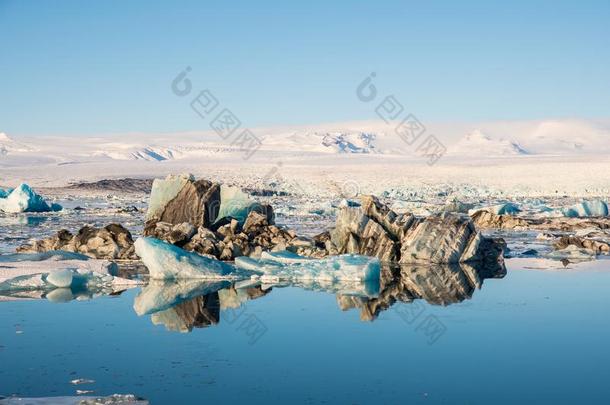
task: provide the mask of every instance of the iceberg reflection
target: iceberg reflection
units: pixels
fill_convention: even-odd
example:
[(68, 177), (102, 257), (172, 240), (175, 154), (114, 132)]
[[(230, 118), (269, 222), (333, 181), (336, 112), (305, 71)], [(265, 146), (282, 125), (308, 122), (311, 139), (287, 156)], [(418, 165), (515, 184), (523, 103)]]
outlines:
[(223, 311), (235, 310), (243, 306), (247, 301), (263, 297), (271, 292), (272, 288), (293, 287), (322, 292), (336, 295), (339, 308), (344, 311), (356, 308), (360, 309), (360, 318), (364, 321), (371, 321), (377, 318), (381, 312), (398, 303), (408, 304), (418, 300), (423, 300), (433, 305), (447, 306), (471, 298), (475, 290), (481, 288), (485, 279), (505, 277), (506, 270), (503, 264), (492, 267), (475, 266), (467, 264), (407, 266), (386, 265), (382, 267), (380, 280), (370, 281), (327, 281), (313, 280), (289, 281), (267, 284), (255, 279), (236, 282), (226, 281), (181, 280), (167, 281), (151, 280), (135, 299), (133, 307), (138, 316), (151, 315), (151, 322), (156, 325), (164, 325), (169, 331), (191, 332), (193, 328), (202, 328), (220, 323)]

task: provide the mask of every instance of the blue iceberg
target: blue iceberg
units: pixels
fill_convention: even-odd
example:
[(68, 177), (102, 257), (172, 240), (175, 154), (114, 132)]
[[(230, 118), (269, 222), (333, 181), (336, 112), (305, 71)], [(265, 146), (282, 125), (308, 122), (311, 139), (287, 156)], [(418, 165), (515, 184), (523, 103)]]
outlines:
[(562, 212), (564, 216), (573, 218), (584, 217), (599, 217), (608, 216), (609, 212), (608, 205), (607, 203), (601, 200), (586, 200), (571, 207), (563, 209)]
[(230, 264), (192, 252), (187, 251), (169, 243), (150, 237), (142, 237), (135, 241), (135, 251), (149, 271), (150, 278), (159, 280), (180, 279), (236, 279), (249, 278), (251, 274), (237, 269)]
[(33, 191), (31, 187), (23, 183), (14, 189), (10, 190), (1, 190), (0, 195), (0, 211), (8, 213), (33, 212), (41, 212), (58, 211), (63, 208), (58, 204), (53, 203), (49, 205), (42, 197)]

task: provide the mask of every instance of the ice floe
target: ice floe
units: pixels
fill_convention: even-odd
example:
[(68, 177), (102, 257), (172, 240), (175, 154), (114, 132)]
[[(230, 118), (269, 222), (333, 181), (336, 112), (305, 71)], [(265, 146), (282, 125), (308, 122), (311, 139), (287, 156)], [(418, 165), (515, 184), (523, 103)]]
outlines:
[(232, 265), (221, 261), (200, 255), (197, 253), (186, 251), (176, 246), (154, 238), (146, 237), (142, 237), (135, 241), (135, 250), (137, 254), (148, 269), (151, 279), (233, 279), (248, 278), (250, 274), (239, 271)]
[(52, 203), (50, 204), (45, 201), (43, 197), (34, 192), (31, 187), (23, 183), (14, 189), (4, 190), (0, 190), (0, 211), (8, 213), (37, 212), (59, 211), (63, 208), (58, 204)]
[(339, 281), (370, 281), (379, 280), (380, 274), (380, 262), (378, 258), (349, 254), (328, 257), (321, 259), (313, 259), (302, 257), (290, 252), (285, 251), (281, 252), (264, 252), (260, 259), (256, 259), (249, 257), (237, 257), (234, 264), (241, 269), (264, 273), (260, 279), (264, 282), (293, 281), (301, 281), (305, 280), (334, 282)]

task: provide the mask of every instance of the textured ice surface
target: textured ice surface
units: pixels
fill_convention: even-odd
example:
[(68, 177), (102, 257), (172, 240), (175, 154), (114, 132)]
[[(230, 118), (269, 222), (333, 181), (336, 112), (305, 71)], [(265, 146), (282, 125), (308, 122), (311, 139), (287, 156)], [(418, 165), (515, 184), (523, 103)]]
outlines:
[(345, 255), (333, 256), (322, 259), (311, 259), (299, 256), (289, 252), (264, 253), (260, 260), (248, 257), (238, 257), (235, 261), (236, 266), (246, 270), (262, 272), (261, 281), (266, 282), (315, 280), (313, 281), (370, 281), (379, 280), (380, 272), (380, 261), (376, 258), (357, 255)]
[(44, 260), (32, 261), (20, 260), (11, 262), (3, 261), (0, 267), (0, 282), (1, 282), (21, 276), (28, 276), (46, 274), (68, 268), (82, 274), (94, 272), (98, 274), (115, 276), (117, 273), (117, 264), (104, 260), (91, 259), (89, 260)]
[(31, 291), (36, 290), (45, 291), (48, 299), (55, 301), (68, 301), (74, 298), (75, 295), (90, 293), (111, 293), (115, 291), (115, 287), (123, 287), (121, 288), (134, 287), (141, 284), (137, 281), (116, 277), (106, 272), (98, 272), (80, 268), (59, 267), (54, 269), (35, 272), (23, 272), (15, 271), (11, 277), (3, 279), (0, 283), (0, 292)]
[(261, 208), (259, 203), (251, 199), (249, 195), (243, 192), (240, 188), (223, 185), (221, 185), (220, 194), (220, 201), (221, 199), (220, 207), (216, 222), (224, 218), (231, 217), (243, 224), (250, 211), (255, 210), (260, 210)]
[(58, 211), (62, 209), (61, 205), (55, 204), (49, 205), (43, 198), (32, 190), (31, 187), (23, 183), (9, 192), (3, 190), (0, 194), (0, 211), (8, 213), (33, 212), (39, 212)]
[(156, 280), (152, 280), (147, 286), (143, 288), (139, 295), (135, 298), (133, 307), (135, 311), (139, 316), (153, 313), (165, 310), (190, 299), (200, 296), (215, 292), (230, 285), (230, 281), (222, 280), (212, 282), (194, 279), (188, 280), (176, 280), (170, 281)]
[(562, 210), (563, 214), (567, 217), (593, 217), (608, 216), (609, 212), (608, 205), (607, 203), (601, 200), (586, 200), (573, 206)]
[(497, 215), (513, 215), (522, 211), (517, 204), (511, 203), (504, 203), (495, 205), (481, 208), (477, 208), (469, 211), (469, 215), (477, 211), (481, 211), (482, 210), (490, 212)]
[(54, 251), (50, 251), (38, 253), (20, 253), (0, 255), (0, 263), (2, 262), (41, 261), (49, 260), (50, 261), (73, 260), (89, 260), (91, 257), (78, 253), (59, 250)]
[(193, 252), (189, 252), (166, 242), (154, 238), (142, 237), (135, 241), (135, 247), (136, 253), (148, 269), (151, 279), (230, 279), (249, 278), (251, 274), (240, 271), (230, 264), (203, 256)]
[(46, 277), (46, 282), (56, 287), (61, 288), (66, 288), (71, 287), (73, 281), (73, 277), (74, 273), (71, 269), (61, 269), (54, 272), (49, 273)]
[(548, 258), (558, 260), (563, 260), (565, 259), (574, 262), (594, 260), (596, 257), (595, 253), (590, 250), (579, 248), (573, 245), (569, 245), (568, 247), (548, 253), (546, 256)]
[(169, 175), (164, 179), (156, 179), (153, 181), (149, 204), (146, 216), (147, 220), (152, 218), (159, 214), (168, 202), (175, 198), (180, 191), (189, 180), (194, 180), (193, 176), (189, 174), (182, 174), (180, 175)]

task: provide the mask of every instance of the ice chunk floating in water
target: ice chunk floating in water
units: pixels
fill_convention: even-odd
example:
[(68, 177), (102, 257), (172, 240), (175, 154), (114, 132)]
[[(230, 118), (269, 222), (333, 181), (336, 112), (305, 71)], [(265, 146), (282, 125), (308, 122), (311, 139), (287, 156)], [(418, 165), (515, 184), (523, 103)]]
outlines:
[(243, 271), (238, 271), (235, 267), (230, 264), (206, 257), (193, 252), (189, 252), (171, 244), (154, 238), (146, 237), (141, 237), (135, 243), (135, 251), (147, 268), (152, 279), (191, 279), (195, 278), (206, 279), (231, 279), (246, 278), (250, 277), (250, 273), (245, 274)]
[(0, 211), (9, 213), (32, 212), (39, 212), (58, 211), (63, 208), (58, 204), (48, 204), (41, 196), (36, 193), (26, 184), (20, 184), (18, 187), (12, 190), (2, 190), (0, 193)]
[(609, 212), (608, 205), (606, 202), (599, 200), (587, 200), (568, 208), (562, 210), (563, 214), (567, 217), (597, 217), (608, 216)]
[(260, 259), (255, 259), (248, 257), (238, 257), (235, 261), (236, 266), (242, 269), (264, 273), (260, 280), (267, 281), (290, 281), (309, 280), (339, 282), (344, 281), (372, 281), (379, 280), (381, 267), (379, 259), (372, 257), (349, 254), (329, 257), (321, 259), (311, 259), (299, 256), (290, 252), (264, 252)]

